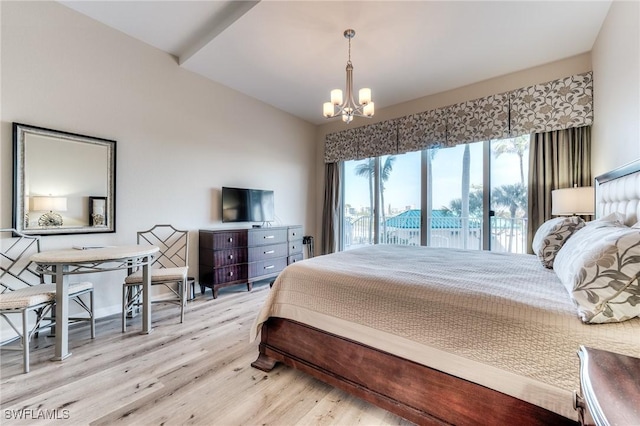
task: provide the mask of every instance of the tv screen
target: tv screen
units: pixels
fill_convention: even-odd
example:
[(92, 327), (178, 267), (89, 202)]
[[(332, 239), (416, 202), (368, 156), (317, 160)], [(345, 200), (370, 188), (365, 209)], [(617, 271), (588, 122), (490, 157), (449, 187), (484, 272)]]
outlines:
[(274, 192), (270, 190), (263, 190), (239, 188), (222, 187), (222, 222), (270, 222), (275, 220), (274, 203)]

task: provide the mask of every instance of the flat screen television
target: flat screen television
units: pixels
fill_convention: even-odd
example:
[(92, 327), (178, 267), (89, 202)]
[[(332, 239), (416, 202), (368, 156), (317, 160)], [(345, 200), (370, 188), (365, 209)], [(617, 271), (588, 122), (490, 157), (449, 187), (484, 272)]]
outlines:
[(222, 222), (271, 222), (275, 220), (274, 201), (274, 191), (270, 190), (265, 190), (241, 188), (222, 187)]

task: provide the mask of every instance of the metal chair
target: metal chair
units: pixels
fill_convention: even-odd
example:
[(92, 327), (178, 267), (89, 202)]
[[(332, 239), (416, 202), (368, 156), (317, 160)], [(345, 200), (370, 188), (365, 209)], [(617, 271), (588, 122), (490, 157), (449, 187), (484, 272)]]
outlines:
[[(150, 269), (152, 286), (161, 285), (169, 289), (170, 298), (164, 297), (150, 301), (154, 303), (172, 303), (180, 306), (180, 323), (184, 322), (184, 310), (188, 296), (187, 291), (191, 278), (187, 276), (188, 268), (188, 246), (189, 238), (188, 231), (175, 229), (172, 225), (156, 225), (149, 230), (137, 232), (137, 243), (158, 246), (160, 250), (154, 259)], [(128, 316), (133, 317), (141, 304), (142, 290), (142, 270), (130, 271), (123, 284), (122, 303), (122, 332), (126, 332)]]
[[(0, 346), (8, 350), (21, 350), (23, 354), (23, 373), (28, 373), (30, 369), (29, 352), (29, 345), (33, 337), (37, 337), (40, 330), (54, 326), (55, 321), (53, 308), (55, 304), (56, 290), (55, 283), (44, 284), (44, 277), (37, 272), (29, 257), (40, 251), (40, 238), (22, 234), (13, 229), (0, 229), (0, 317), (5, 319), (15, 334), (8, 337), (3, 336)], [(90, 317), (69, 317), (70, 322), (85, 321), (90, 322), (91, 338), (95, 338), (95, 324), (92, 282), (70, 283), (69, 290), (69, 299), (75, 301)], [(85, 294), (89, 294), (89, 301), (88, 305), (79, 297)], [(17, 347), (4, 346), (19, 340), (21, 344)], [(17, 325), (16, 316), (20, 316), (21, 324)], [(35, 318), (30, 326), (30, 319), (35, 313)]]

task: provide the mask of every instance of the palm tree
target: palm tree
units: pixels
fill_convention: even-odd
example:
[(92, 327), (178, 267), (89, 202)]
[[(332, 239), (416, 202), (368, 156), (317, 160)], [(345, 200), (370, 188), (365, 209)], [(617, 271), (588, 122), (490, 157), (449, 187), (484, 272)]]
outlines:
[(470, 178), (470, 144), (465, 144), (463, 156), (463, 164), (461, 190), (462, 195), (461, 210), (462, 223), (463, 243), (463, 248), (468, 249), (469, 221), (469, 200)]
[(494, 205), (498, 205), (503, 206), (509, 209), (510, 219), (510, 230), (508, 247), (508, 251), (511, 252), (515, 225), (515, 220), (518, 209), (525, 209), (527, 202), (527, 187), (522, 184), (508, 184), (493, 189), (492, 196)]
[(381, 218), (383, 226), (382, 235), (386, 235), (386, 221), (384, 197), (385, 185), (384, 185), (388, 180), (393, 169), (393, 164), (396, 158), (395, 156), (387, 156), (387, 157), (382, 168), (380, 177), (381, 181), (380, 196), (380, 202), (381, 208), (382, 218)]
[(433, 168), (432, 164), (435, 157), (439, 149), (438, 145), (433, 147), (428, 149), (426, 153), (427, 171), (428, 172), (426, 186), (427, 201), (426, 206), (427, 212), (422, 212), (423, 218), (426, 213), (426, 241), (427, 247), (431, 245), (432, 214), (433, 175)]
[(373, 222), (372, 217), (373, 213), (374, 199), (373, 185), (375, 172), (375, 158), (369, 158), (355, 168), (355, 172), (356, 176), (368, 178), (369, 188), (370, 205), (369, 214), (369, 243), (371, 243), (371, 237), (373, 234)]
[[(475, 187), (474, 190), (469, 193), (469, 218), (481, 218), (483, 214), (483, 189)], [(449, 206), (443, 206), (442, 209), (448, 212), (452, 215), (458, 217), (462, 217), (462, 199), (458, 198), (450, 201)]]
[(525, 185), (523, 163), (523, 158), (525, 153), (529, 147), (529, 135), (523, 135), (515, 138), (499, 140), (493, 146), (494, 155), (496, 159), (503, 154), (515, 154), (519, 156), (520, 178), (520, 184)]
[[(373, 157), (358, 165), (355, 170), (355, 175), (368, 178), (369, 186), (370, 208), (369, 235), (369, 242), (372, 242), (373, 229), (374, 217), (373, 213), (374, 209), (374, 183), (376, 158)], [(381, 179), (380, 197), (382, 209), (382, 219), (384, 224), (385, 215), (384, 206), (384, 183), (389, 179), (395, 160), (395, 156), (388, 156), (385, 160), (383, 167), (382, 167), (380, 179)]]

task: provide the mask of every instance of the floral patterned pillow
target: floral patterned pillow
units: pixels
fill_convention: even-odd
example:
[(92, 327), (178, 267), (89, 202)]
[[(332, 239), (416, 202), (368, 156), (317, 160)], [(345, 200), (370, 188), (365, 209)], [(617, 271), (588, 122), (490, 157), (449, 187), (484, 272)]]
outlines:
[(571, 217), (560, 217), (551, 219), (542, 224), (535, 234), (532, 244), (532, 249), (545, 267), (552, 269), (555, 257), (566, 241), (578, 230), (582, 228), (585, 224), (584, 220), (576, 216)]
[(554, 270), (577, 305), (580, 318), (587, 323), (597, 323), (618, 322), (640, 316), (640, 230), (610, 223), (593, 223), (579, 231), (560, 249), (554, 262)]

